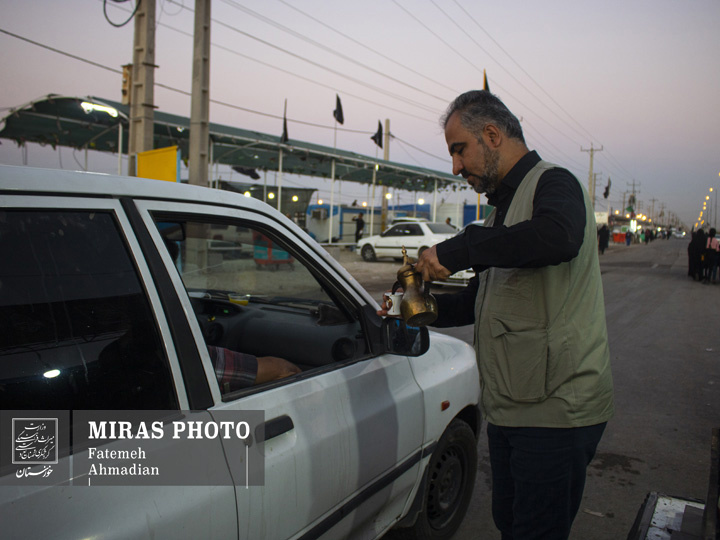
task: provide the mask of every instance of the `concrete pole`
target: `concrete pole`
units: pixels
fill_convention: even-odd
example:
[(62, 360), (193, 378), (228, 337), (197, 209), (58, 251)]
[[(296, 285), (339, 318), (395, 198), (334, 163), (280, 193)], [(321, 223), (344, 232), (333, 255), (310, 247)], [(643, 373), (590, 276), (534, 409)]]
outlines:
[(208, 187), (209, 153), (209, 96), (210, 74), (210, 42), (211, 0), (195, 0), (194, 38), (191, 109), (189, 151), (189, 183), (202, 186)]
[(588, 188), (590, 197), (593, 204), (593, 210), (594, 212), (595, 190), (595, 184), (593, 172), (594, 154), (595, 152), (599, 152), (603, 150), (603, 146), (598, 149), (593, 147), (592, 142), (591, 143), (591, 149), (583, 149), (582, 146), (580, 151), (589, 152), (590, 156), (590, 162), (589, 175)]
[(135, 15), (133, 49), (132, 82), (130, 105), (130, 118), (128, 147), (128, 176), (136, 176), (137, 153), (153, 149), (154, 119), (154, 81), (155, 57), (155, 0), (143, 0), (140, 5)]

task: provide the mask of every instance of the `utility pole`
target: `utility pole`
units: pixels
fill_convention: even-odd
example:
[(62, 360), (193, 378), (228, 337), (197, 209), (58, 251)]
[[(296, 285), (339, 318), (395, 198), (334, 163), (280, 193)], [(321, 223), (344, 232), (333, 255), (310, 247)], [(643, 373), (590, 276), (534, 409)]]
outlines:
[[(633, 178), (632, 185), (631, 196), (629, 200), (629, 206), (633, 207), (633, 212), (632, 210), (631, 214), (634, 213), (635, 209), (635, 205), (637, 204), (637, 199), (636, 195), (640, 193), (636, 188), (636, 183), (634, 179)], [(631, 184), (627, 183), (625, 184), (629, 185)], [(631, 217), (635, 217), (633, 216), (631, 215)]]
[(649, 200), (652, 204), (651, 208), (650, 219), (654, 221), (655, 219), (654, 211), (655, 201), (656, 203), (657, 199), (653, 198)]
[(208, 186), (209, 150), (210, 145), (209, 128), (210, 42), (211, 0), (195, 0), (194, 38), (191, 108), (189, 151), (189, 184)]
[(589, 174), (588, 187), (589, 193), (593, 206), (594, 211), (595, 191), (595, 185), (593, 171), (594, 156), (595, 152), (599, 152), (603, 150), (603, 146), (600, 148), (594, 148), (591, 141), (591, 149), (583, 149), (581, 146), (581, 151), (585, 152), (589, 152), (590, 156), (590, 163)]
[(136, 176), (137, 153), (153, 149), (154, 143), (154, 69), (158, 67), (155, 63), (155, 0), (146, 0), (141, 2), (135, 15), (134, 28), (132, 76), (132, 84), (130, 100), (130, 119), (128, 143), (128, 176)]
[[(388, 188), (387, 185), (383, 185), (382, 195), (381, 216), (381, 231), (385, 230), (387, 226), (388, 200), (387, 196), (388, 192)], [(390, 132), (390, 119), (385, 119), (384, 144), (384, 155), (383, 159), (388, 162), (389, 158)]]
[(598, 182), (598, 177), (602, 177), (602, 173), (594, 173), (593, 176), (593, 191), (591, 197), (593, 198), (591, 198), (593, 209), (595, 208), (595, 186), (597, 186)]

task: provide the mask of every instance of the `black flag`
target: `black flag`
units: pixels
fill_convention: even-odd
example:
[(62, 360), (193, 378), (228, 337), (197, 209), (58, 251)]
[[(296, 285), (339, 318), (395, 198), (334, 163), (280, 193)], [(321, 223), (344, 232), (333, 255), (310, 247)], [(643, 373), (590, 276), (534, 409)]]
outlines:
[(344, 122), (344, 118), (341, 101), (339, 97), (340, 96), (336, 94), (336, 107), (334, 111), (333, 110), (333, 115), (337, 122), (342, 125)]
[(287, 104), (287, 98), (285, 101), (285, 105), (283, 119), (283, 130), (282, 135), (280, 141), (282, 143), (287, 143), (288, 141), (288, 137), (287, 120), (286, 116)]
[(383, 130), (382, 125), (380, 121), (378, 121), (378, 127), (377, 131), (371, 138), (375, 143), (375, 144), (381, 148), (383, 148), (383, 141), (382, 143), (383, 135)]

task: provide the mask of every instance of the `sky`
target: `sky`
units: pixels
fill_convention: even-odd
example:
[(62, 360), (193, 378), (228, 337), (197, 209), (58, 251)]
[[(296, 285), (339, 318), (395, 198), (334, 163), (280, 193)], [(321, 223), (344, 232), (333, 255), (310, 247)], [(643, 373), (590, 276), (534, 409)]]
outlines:
[[(696, 224), (706, 196), (710, 195), (711, 224), (715, 224), (720, 166), (720, 0), (550, 0), (493, 2), (480, 0), (216, 0), (212, 3), (210, 121), (280, 136), (285, 99), (290, 138), (383, 157), (370, 138), (380, 120), (390, 119), (390, 160), (451, 173), (451, 165), (439, 119), (448, 104), (461, 92), (482, 87), (484, 69), (491, 89), (521, 120), (528, 146), (547, 160), (569, 169), (587, 187), (591, 147), (595, 149), (596, 211), (621, 209), (634, 188), (640, 213), (675, 214), (688, 228)], [(127, 20), (135, 3), (97, 0), (0, 0), (0, 116), (49, 93), (120, 100), (121, 76), (113, 71), (132, 61), (133, 21), (116, 28), (106, 18), (117, 24)], [(189, 117), (192, 71), (193, 0), (156, 0), (156, 75), (155, 104), (162, 111)], [(64, 147), (60, 152), (30, 144), (25, 153), (11, 141), (1, 139), (0, 163), (71, 169), (84, 167), (84, 153)], [(330, 181), (285, 175), (282, 184), (316, 187), (320, 198), (330, 198)], [(89, 152), (89, 170), (117, 173), (117, 156)], [(335, 196), (346, 204), (369, 197), (367, 187), (345, 182)], [(440, 193), (445, 202), (477, 199), (470, 190)], [(336, 93), (341, 99), (346, 122), (335, 131), (333, 115)], [(217, 167), (214, 177), (247, 181), (226, 167)], [(413, 193), (398, 193), (400, 203), (413, 203)], [(89, 60), (107, 69), (74, 59), (46, 47)], [(601, 197), (609, 178), (612, 182), (608, 200)], [(46, 46), (31, 44), (6, 32)]]

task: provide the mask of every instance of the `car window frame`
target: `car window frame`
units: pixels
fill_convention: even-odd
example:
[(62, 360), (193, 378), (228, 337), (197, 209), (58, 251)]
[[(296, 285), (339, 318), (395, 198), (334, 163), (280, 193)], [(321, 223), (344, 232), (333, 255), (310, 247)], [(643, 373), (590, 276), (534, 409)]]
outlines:
[(116, 223), (121, 239), (128, 251), (128, 255), (136, 271), (138, 279), (149, 305), (169, 368), (179, 410), (189, 410), (189, 402), (181, 369), (169, 327), (153, 277), (126, 213), (119, 200), (102, 197), (53, 196), (21, 194), (23, 195), (0, 195), (0, 208), (10, 210), (28, 210), (102, 212), (109, 212)]
[[(354, 279), (349, 275), (343, 276), (316, 251), (312, 250), (303, 238), (280, 221), (260, 212), (232, 206), (220, 206), (213, 203), (154, 200), (135, 200), (136, 207), (167, 269), (174, 289), (186, 313), (194, 313), (186, 288), (165, 246), (164, 241), (155, 223), (155, 216), (170, 216), (190, 220), (235, 221), (259, 229), (285, 233), (280, 235), (297, 256), (298, 260), (305, 265), (310, 259), (322, 268), (321, 277), (317, 275), (318, 271), (308, 268), (316, 279), (322, 279), (335, 293), (330, 297), (340, 296), (344, 303), (350, 303), (360, 319), (360, 324), (364, 326), (364, 322), (360, 314), (363, 305), (368, 304), (368, 299), (351, 286)], [(362, 357), (330, 363), (287, 379), (282, 379), (257, 386), (252, 386), (223, 396), (212, 364), (200, 326), (194, 317), (187, 317), (195, 343), (200, 354), (203, 368), (210, 386), (211, 395), (216, 406), (259, 393), (275, 387), (290, 384), (295, 380), (308, 378), (352, 364), (377, 357), (380, 353), (372, 351)], [(362, 328), (366, 333), (365, 339), (368, 340), (367, 328)]]

